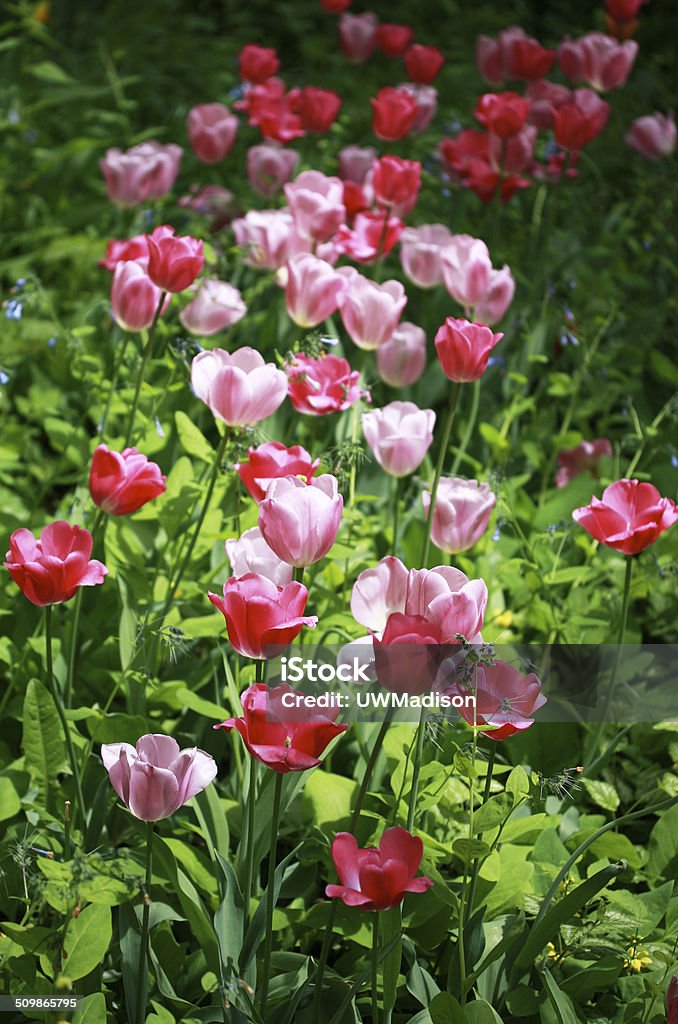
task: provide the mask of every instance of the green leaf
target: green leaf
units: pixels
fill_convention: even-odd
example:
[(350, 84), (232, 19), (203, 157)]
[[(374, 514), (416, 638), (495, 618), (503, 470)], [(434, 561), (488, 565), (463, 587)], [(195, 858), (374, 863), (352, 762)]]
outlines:
[(620, 799), (615, 787), (609, 783), (592, 779), (583, 778), (582, 783), (592, 801), (604, 809), (613, 812), (619, 807)]
[(63, 769), (66, 762), (66, 752), (61, 725), (53, 698), (44, 686), (34, 678), (28, 682), (23, 708), (23, 742), (26, 766), (43, 791), (48, 795), (59, 772)]
[(521, 765), (517, 765), (511, 772), (506, 782), (505, 787), (506, 791), (511, 794), (513, 798), (514, 806), (525, 796), (529, 795), (530, 789), (530, 783), (527, 774)]
[(390, 944), (392, 940), (396, 940), (391, 951), (384, 959), (382, 968), (383, 976), (384, 1011), (392, 1012), (396, 1002), (397, 986), (402, 957), (402, 928), (401, 907), (397, 906), (390, 910), (381, 912), (381, 941), (384, 946)]
[(64, 941), (64, 954), (61, 973), (72, 981), (83, 978), (101, 963), (112, 939), (112, 924), (110, 907), (98, 904), (90, 904), (82, 910), (78, 916), (69, 921)]
[(333, 835), (342, 825), (347, 823), (351, 813), (351, 801), (357, 787), (353, 780), (322, 770), (313, 773), (306, 781), (302, 799), (312, 815), (314, 824), (325, 833)]
[(0, 821), (4, 821), (11, 818), (19, 812), (21, 808), (21, 800), (13, 784), (9, 778), (5, 777), (0, 777)]
[(464, 1011), (456, 999), (447, 992), (442, 992), (432, 1000), (428, 1009), (431, 1018), (432, 1024), (468, 1024), (468, 1020)]
[(576, 1014), (571, 1000), (558, 986), (550, 971), (546, 970), (542, 975), (549, 1001), (554, 1010), (559, 1024), (580, 1024), (579, 1019)]
[(175, 415), (175, 421), (180, 442), (185, 451), (197, 459), (212, 465), (216, 454), (213, 448), (193, 421), (183, 411), (177, 411)]
[(481, 840), (470, 840), (466, 838), (459, 838), (453, 843), (452, 850), (456, 853), (465, 861), (470, 861), (476, 858), (486, 857), (490, 851), (490, 845)]
[(665, 812), (655, 824), (650, 835), (648, 846), (648, 859), (647, 866), (650, 873), (655, 876), (663, 876), (669, 878), (675, 875), (678, 864), (678, 845), (675, 838), (678, 833), (678, 803)]
[(468, 1004), (465, 1009), (468, 1024), (502, 1024), (502, 1019), (490, 1004), (484, 1000), (480, 999)]
[(107, 1017), (106, 1012), (106, 1001), (103, 993), (99, 992), (86, 996), (78, 1008), (72, 1020), (72, 1024), (106, 1024)]
[(481, 806), (475, 813), (473, 817), (473, 833), (483, 833), (499, 826), (510, 814), (513, 804), (513, 799), (510, 793), (503, 793), (492, 797)]

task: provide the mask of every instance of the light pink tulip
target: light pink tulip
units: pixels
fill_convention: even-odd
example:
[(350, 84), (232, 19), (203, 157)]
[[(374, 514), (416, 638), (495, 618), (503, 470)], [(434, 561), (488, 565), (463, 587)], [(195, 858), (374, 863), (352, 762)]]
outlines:
[(525, 172), (529, 172), (534, 164), (534, 154), (538, 131), (536, 125), (526, 124), (521, 130), (508, 139), (503, 140), (490, 131), (488, 135), (489, 147), (489, 154), (492, 166), (510, 175)]
[(187, 128), (191, 146), (198, 159), (207, 164), (213, 164), (222, 160), (230, 151), (235, 141), (239, 123), (237, 117), (222, 103), (196, 104), (189, 112), (187, 120)]
[(363, 433), (378, 463), (386, 472), (395, 477), (407, 476), (415, 471), (423, 460), (433, 440), (433, 430), (436, 417), (434, 411), (429, 409), (423, 410), (411, 402), (394, 401), (381, 409), (372, 410), (362, 415)]
[(238, 289), (228, 283), (214, 279), (207, 279), (201, 284), (195, 298), (180, 312), (179, 319), (188, 332), (203, 336), (210, 336), (235, 324), (245, 316), (247, 308)]
[(260, 353), (249, 347), (243, 347), (231, 354), (221, 349), (203, 350), (192, 360), (191, 381), (194, 392), (210, 409), (214, 416), (230, 426), (245, 427), (252, 426), (272, 414), (283, 402), (287, 393), (287, 376), (272, 363), (265, 363)]
[(175, 144), (163, 145), (155, 141), (150, 141), (138, 145), (125, 152), (117, 148), (108, 149), (100, 164), (104, 177), (109, 200), (120, 206), (134, 206), (151, 199), (161, 198), (171, 190), (178, 174), (183, 149)]
[(148, 734), (141, 737), (134, 747), (127, 743), (114, 743), (102, 745), (101, 756), (114, 789), (129, 811), (140, 820), (155, 821), (169, 817), (191, 798), (205, 789), (217, 775), (217, 765), (210, 755), (194, 747), (181, 750), (174, 738), (159, 734)]
[(475, 307), (475, 315), (478, 320), (486, 324), (492, 325), (501, 320), (511, 303), (515, 292), (515, 281), (507, 264), (500, 270), (492, 270), (490, 274), (488, 290)]
[(299, 253), (310, 251), (310, 242), (298, 236), (292, 216), (287, 209), (276, 210), (250, 211), (244, 217), (234, 220), (232, 225), (237, 244), (244, 250), (244, 263), (258, 269), (279, 270), (290, 258)]
[(339, 301), (339, 308), (343, 324), (354, 343), (364, 350), (373, 350), (386, 342), (394, 332), (407, 301), (403, 284), (394, 280), (388, 280), (381, 286), (357, 273), (347, 274), (348, 284)]
[(400, 560), (394, 556), (386, 556), (374, 567), (360, 573), (353, 587), (351, 597), (351, 612), (355, 620), (373, 633), (381, 635), (391, 614), (395, 612), (403, 612), (405, 607), (409, 575), (408, 570)]
[(488, 598), (487, 587), (482, 579), (469, 580), (461, 570), (448, 566), (440, 566), (433, 569), (410, 570), (407, 595), (404, 611), (405, 615), (421, 615), (440, 630), (442, 643), (454, 642), (459, 633), (470, 643), (475, 642), (482, 628)]
[(377, 349), (377, 366), (380, 377), (392, 387), (405, 387), (415, 382), (422, 375), (426, 362), (426, 335), (422, 328), (410, 322), (401, 322), (389, 339)]
[(413, 228), (406, 228), (400, 239), (400, 254), (402, 267), (409, 280), (419, 287), (428, 288), (441, 284), (443, 280), (441, 257), (442, 250), (452, 243), (454, 237), (447, 227), (441, 224), (431, 224)]
[(322, 559), (332, 547), (339, 528), (343, 507), (343, 498), (339, 492), (336, 477), (327, 474), (313, 478), (308, 485), (294, 476), (277, 479), (270, 484), (265, 497), (259, 506), (258, 524), (265, 541), (278, 557), (289, 564), (298, 567), (305, 567)]
[(327, 242), (346, 219), (346, 211), (343, 201), (343, 184), (340, 178), (328, 177), (317, 171), (310, 170), (301, 173), (294, 181), (284, 185), (285, 194), (299, 236), (317, 242)]
[[(148, 277), (145, 267), (147, 260), (143, 259), (139, 261), (129, 261), (119, 262), (115, 267), (111, 288), (111, 306), (114, 319), (123, 330), (134, 332), (146, 329), (152, 324), (162, 292)], [(166, 308), (171, 296), (167, 296), (163, 306), (163, 312)]]
[(251, 147), (247, 154), (247, 170), (249, 183), (259, 194), (268, 198), (277, 194), (282, 188), (285, 183), (289, 182), (294, 172), (300, 156), (296, 151), (271, 143)]
[(288, 277), (285, 292), (286, 309), (292, 320), (300, 327), (309, 328), (322, 323), (336, 311), (346, 287), (346, 278), (338, 272), (326, 261), (310, 254), (300, 254), (288, 261), (287, 268)]
[[(440, 550), (450, 553), (456, 553), (467, 550), (475, 544), (485, 532), (491, 512), (496, 503), (496, 497), (489, 489), (488, 484), (456, 477), (447, 478), (442, 477), (439, 482), (431, 532), (432, 541)], [(430, 505), (430, 492), (424, 491), (422, 496), (425, 514), (428, 518)]]
[(365, 181), (378, 155), (374, 146), (362, 147), (354, 145), (349, 145), (341, 150), (339, 154), (339, 175), (342, 180), (349, 181), (362, 185)]
[(376, 15), (370, 11), (359, 15), (354, 15), (347, 13), (342, 14), (339, 21), (339, 33), (341, 49), (345, 56), (352, 60), (361, 62), (367, 60), (375, 50), (377, 43), (378, 20)]
[(676, 147), (676, 127), (673, 112), (666, 116), (658, 112), (653, 115), (644, 116), (635, 120), (625, 136), (625, 142), (631, 147), (648, 159), (655, 160), (672, 154)]
[(558, 49), (558, 58), (561, 69), (566, 76), (574, 81), (583, 81), (599, 91), (606, 91), (624, 85), (630, 73), (638, 51), (638, 43), (630, 39), (621, 43), (612, 37), (599, 32), (592, 32), (576, 40), (565, 40)]
[(467, 310), (471, 309), (484, 298), (489, 288), (492, 266), (489, 252), (485, 243), (481, 240), (468, 235), (455, 235), (448, 246), (443, 249), (441, 256), (442, 272), (445, 286), (452, 297)]
[(419, 84), (411, 82), (405, 82), (396, 86), (400, 90), (404, 90), (415, 98), (417, 105), (417, 112), (412, 130), (416, 134), (423, 132), (431, 123), (437, 111), (437, 101), (438, 93), (436, 88), (431, 85)]
[(279, 587), (283, 587), (292, 580), (293, 572), (292, 566), (278, 558), (265, 541), (258, 526), (245, 531), (238, 539), (232, 538), (226, 540), (225, 545), (226, 553), (231, 565), (233, 576), (237, 578), (249, 573), (253, 573), (266, 577)]

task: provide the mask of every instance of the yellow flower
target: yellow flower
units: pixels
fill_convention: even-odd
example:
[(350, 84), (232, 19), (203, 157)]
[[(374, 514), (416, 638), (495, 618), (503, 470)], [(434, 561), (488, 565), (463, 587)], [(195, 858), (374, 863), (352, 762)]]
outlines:
[(627, 952), (627, 956), (624, 961), (624, 968), (632, 972), (640, 973), (644, 967), (648, 966), (652, 963), (652, 959), (648, 954), (647, 950), (639, 949), (634, 946), (630, 946)]

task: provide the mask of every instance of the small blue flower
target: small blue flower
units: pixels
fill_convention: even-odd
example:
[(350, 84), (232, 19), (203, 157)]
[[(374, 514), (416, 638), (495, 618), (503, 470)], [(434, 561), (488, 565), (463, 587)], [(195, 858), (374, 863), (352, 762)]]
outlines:
[(505, 366), (505, 358), (502, 356), (490, 356), (488, 360), (488, 368), (496, 365), (497, 366), (501, 367)]
[(56, 348), (57, 343), (57, 339), (54, 337), (52, 337), (48, 339), (48, 346), (52, 349)]
[(501, 527), (499, 522), (496, 527), (492, 536), (492, 540), (497, 543), (500, 539), (501, 533)]
[(17, 321), (21, 320), (23, 307), (21, 302), (16, 299), (9, 299), (5, 305), (5, 315), (7, 319)]
[(157, 415), (154, 419), (157, 434), (160, 438), (164, 438), (165, 434), (161, 424)]
[(678, 456), (674, 451), (671, 455), (670, 459), (671, 465), (674, 468), (678, 468)]
[(333, 347), (339, 344), (340, 339), (338, 337), (330, 336), (321, 336), (320, 341), (324, 346)]
[(5, 371), (0, 369), (0, 385), (6, 385), (10, 379), (10, 375), (5, 372)]

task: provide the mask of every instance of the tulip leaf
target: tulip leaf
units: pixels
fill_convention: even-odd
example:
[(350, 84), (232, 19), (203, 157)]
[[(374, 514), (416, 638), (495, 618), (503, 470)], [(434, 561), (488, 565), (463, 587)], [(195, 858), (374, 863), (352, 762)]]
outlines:
[(35, 679), (31, 679), (27, 686), (23, 710), (23, 742), (26, 766), (40, 787), (44, 790), (47, 799), (58, 774), (64, 767), (66, 760), (66, 750), (58, 714), (53, 698), (44, 686)]
[(199, 460), (213, 465), (215, 457), (215, 451), (199, 429), (183, 411), (177, 411), (174, 416), (181, 445), (186, 452)]
[(391, 1012), (395, 1006), (398, 980), (402, 957), (402, 926), (401, 907), (399, 906), (380, 913), (381, 937), (382, 945), (387, 945), (396, 940), (390, 953), (385, 958), (383, 962), (383, 976), (384, 1010)]
[(545, 970), (542, 975), (548, 999), (554, 1011), (558, 1024), (579, 1024), (579, 1019), (575, 1011), (571, 999), (559, 987), (553, 976), (549, 970)]
[(63, 944), (64, 952), (61, 974), (73, 981), (83, 978), (102, 962), (112, 937), (112, 924), (110, 907), (100, 904), (90, 904), (83, 909), (78, 916), (69, 920)]
[(11, 818), (19, 812), (21, 808), (21, 800), (13, 784), (9, 778), (4, 777), (0, 777), (0, 821), (4, 821)]

